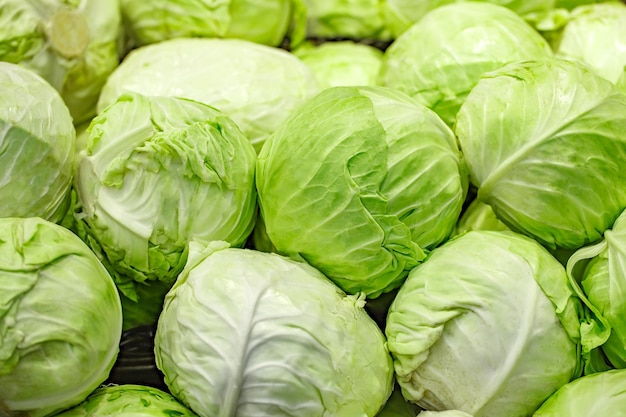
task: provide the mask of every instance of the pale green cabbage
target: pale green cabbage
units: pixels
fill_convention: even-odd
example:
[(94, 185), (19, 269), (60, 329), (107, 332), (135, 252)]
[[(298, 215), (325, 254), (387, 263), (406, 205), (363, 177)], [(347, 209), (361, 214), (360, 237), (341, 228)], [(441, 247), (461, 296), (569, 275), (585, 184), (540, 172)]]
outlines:
[(390, 351), (394, 359), (395, 374), (405, 397), (425, 409), (435, 411), (458, 410), (480, 417), (494, 416), (513, 417), (530, 415), (549, 395), (581, 373), (581, 346), (585, 352), (602, 341), (598, 338), (582, 338), (581, 327), (585, 311), (569, 284), (565, 268), (538, 243), (522, 235), (504, 231), (471, 231), (450, 240), (434, 250), (425, 261), (413, 269), (391, 305), (387, 319), (386, 333)]
[(555, 7), (560, 8), (571, 10), (575, 8), (580, 6), (598, 3), (612, 2), (613, 0), (606, 1), (600, 0), (555, 0)]
[(216, 242), (206, 246), (191, 241), (190, 255), (186, 267), (167, 296), (163, 311), (159, 319), (155, 340), (156, 364), (165, 376), (165, 381), (172, 393), (202, 417), (225, 415), (236, 417), (253, 415), (303, 417), (332, 416), (337, 417), (374, 416), (380, 410), (391, 393), (393, 378), (391, 361), (382, 332), (363, 309), (364, 298), (345, 294), (317, 270), (304, 263), (296, 262), (278, 255), (244, 249), (228, 248), (227, 244)]
[(123, 15), (127, 29), (135, 44), (140, 45), (159, 42), (170, 39), (184, 37), (203, 37), (238, 38), (273, 46), (279, 46), (289, 31), (295, 9), (294, 0), (159, 0), (155, 1), (133, 0), (120, 0)]
[(377, 0), (303, 0), (306, 7), (306, 13), (307, 19), (306, 30), (308, 37), (332, 38), (371, 39), (381, 39), (386, 40), (390, 39), (390, 34), (387, 29), (384, 14), (384, 2)]
[(172, 395), (153, 387), (130, 384), (110, 385), (101, 386), (92, 393), (80, 405), (56, 415), (55, 417), (182, 417), (196, 417), (195, 413), (183, 405)]
[(467, 189), (467, 175), (453, 133), (437, 115), (401, 92), (382, 87), (333, 87), (323, 91), (296, 111), (267, 142), (258, 159), (256, 180), (262, 217), (270, 240), (279, 253), (309, 262), (349, 293), (365, 292), (369, 297), (375, 297), (400, 285), (406, 274), (424, 258), (425, 253), (449, 237), (459, 216)]
[(192, 99), (214, 106), (232, 118), (258, 151), (266, 139), (287, 117), (292, 110), (319, 91), (314, 75), (308, 67), (292, 54), (284, 50), (235, 39), (196, 39), (180, 38), (142, 47), (131, 52), (107, 81), (99, 101), (99, 111), (103, 110), (125, 92), (134, 92), (151, 96), (172, 96)]
[(0, 224), (0, 413), (3, 415), (2, 403), (15, 415), (26, 415), (34, 417), (47, 416), (81, 402), (99, 385), (107, 379), (117, 357), (122, 328), (122, 314), (119, 296), (111, 276), (86, 245), (69, 230), (39, 218), (2, 218)]
[(60, 92), (71, 113), (75, 123), (80, 123), (95, 115), (96, 106), (101, 89), (107, 78), (119, 62), (119, 50), (122, 33), (119, 0), (3, 0), (0, 10), (0, 60), (22, 65), (38, 73)]
[(31, 71), (17, 65), (0, 62), (0, 200), (0, 217), (40, 217), (56, 223), (60, 222), (69, 206), (69, 197), (72, 180), (72, 166), (75, 150), (75, 138), (76, 134), (69, 111), (56, 90), (42, 78)]
[(626, 369), (622, 370), (612, 370), (582, 377), (569, 383), (562, 387), (554, 394), (531, 416), (536, 417), (624, 417), (626, 413)]
[[(579, 263), (585, 267), (581, 277), (577, 277), (580, 284), (589, 301), (606, 320), (611, 329), (611, 333), (607, 341), (602, 345), (602, 349), (611, 364), (618, 368), (626, 368), (626, 226), (626, 212), (623, 212), (609, 230), (604, 232), (603, 240), (592, 246), (581, 248), (570, 259), (568, 266), (573, 272)], [(586, 265), (584, 261), (589, 261)]]
[(478, 200), (474, 199), (465, 209), (459, 219), (455, 227), (455, 234), (460, 234), (472, 230), (493, 230), (497, 231), (510, 230), (504, 223), (498, 219), (490, 206)]
[(95, 118), (89, 128), (89, 139), (79, 158), (76, 185), (79, 206), (76, 215), (85, 231), (85, 239), (112, 272), (122, 293), (134, 301), (138, 300), (137, 286), (156, 280), (171, 285), (185, 264), (188, 241), (193, 238), (205, 240), (225, 240), (235, 246), (243, 245), (252, 229), (257, 215), (254, 176), (256, 155), (252, 147), (231, 119), (210, 106), (189, 100), (170, 97), (148, 97), (137, 94), (126, 94)]
[(626, 63), (626, 10), (626, 5), (620, 2), (609, 2), (576, 7), (572, 12), (570, 19), (563, 30), (557, 51), (557, 55), (567, 58), (579, 60), (586, 64), (598, 74), (621, 87), (626, 92), (626, 80), (624, 76)]
[[(384, 7), (387, 27), (395, 39), (398, 37), (427, 14), (429, 12), (439, 7), (449, 4), (461, 2), (465, 0), (385, 0), (382, 7)], [(538, 15), (543, 15), (550, 12), (554, 9), (554, 0), (477, 0), (483, 2), (490, 3), (510, 9), (522, 17)]]
[(548, 59), (512, 64), (484, 76), (470, 94), (459, 112), (455, 128), (473, 183), (478, 187), (477, 200), (490, 205), (499, 219), (512, 229), (527, 234), (552, 249), (556, 247), (574, 249), (599, 239), (604, 231), (610, 227), (626, 205), (626, 139), (623, 133), (626, 129), (626, 96), (612, 84), (578, 63), (563, 60)]
[(318, 46), (303, 46), (292, 52), (313, 71), (321, 89), (338, 86), (371, 86), (376, 85), (379, 70), (382, 62), (383, 52), (376, 47), (361, 43), (356, 43), (352, 41), (338, 41), (334, 42), (325, 42)]
[(403, 91), (439, 114), (446, 123), (452, 125), (462, 103), (483, 74), (512, 62), (546, 57), (552, 54), (548, 42), (517, 14), (507, 8), (488, 3), (472, 2), (462, 2), (442, 6), (431, 11), (394, 41), (385, 52), (379, 78), (379, 84)]

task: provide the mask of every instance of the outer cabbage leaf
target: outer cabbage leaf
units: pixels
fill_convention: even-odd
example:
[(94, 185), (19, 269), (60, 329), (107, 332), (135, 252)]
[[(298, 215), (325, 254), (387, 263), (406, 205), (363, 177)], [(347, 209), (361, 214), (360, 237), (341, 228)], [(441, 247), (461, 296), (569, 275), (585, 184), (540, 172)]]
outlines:
[(579, 262), (582, 266), (584, 261), (588, 261), (582, 275), (579, 280), (582, 288), (589, 301), (606, 321), (611, 330), (609, 338), (602, 346), (603, 351), (612, 365), (619, 368), (626, 368), (626, 227), (626, 211), (620, 215), (612, 227), (604, 233), (604, 239), (599, 243), (593, 246), (583, 248), (575, 253), (570, 262), (570, 268), (573, 272)]
[(460, 410), (478, 417), (498, 415), (503, 417), (529, 415), (558, 388), (580, 373), (580, 318), (583, 308), (571, 288), (563, 266), (535, 241), (512, 232), (471, 231), (450, 240), (434, 250), (424, 262), (412, 270), (390, 307), (386, 329), (389, 349), (393, 356), (396, 376), (405, 397), (425, 409), (434, 411)]
[(620, 2), (607, 2), (577, 7), (573, 10), (569, 21), (563, 30), (561, 37), (557, 55), (572, 59), (580, 60), (586, 64), (598, 74), (617, 85), (624, 86), (626, 82), (624, 77), (626, 62), (626, 32), (624, 28), (626, 24), (626, 5)]
[(96, 105), (101, 90), (107, 78), (119, 63), (119, 49), (122, 31), (119, 0), (102, 1), (98, 0), (41, 0), (35, 1), (13, 0), (4, 0), (0, 12), (0, 60), (22, 65), (38, 73), (60, 92), (71, 113), (75, 123), (80, 123), (95, 115)]
[(85, 239), (112, 272), (121, 291), (132, 300), (137, 301), (136, 282), (157, 280), (171, 285), (186, 262), (188, 240), (194, 238), (204, 240), (224, 240), (236, 246), (243, 245), (252, 229), (256, 218), (256, 192), (254, 188), (254, 174), (256, 155), (252, 147), (231, 119), (210, 106), (189, 100), (170, 97), (148, 97), (137, 94), (126, 94), (95, 118), (91, 125), (86, 149), (81, 152), (76, 184), (79, 205), (76, 215), (84, 229)]
[[(386, 0), (383, 4), (387, 26), (395, 39), (411, 27), (416, 22), (422, 18), (429, 12), (437, 8), (448, 4), (460, 2), (464, 0)], [(548, 13), (553, 10), (554, 4), (553, 0), (477, 0), (509, 8), (517, 14), (523, 17), (543, 14)]]
[(297, 259), (303, 259), (319, 269), (348, 293), (364, 292), (371, 297), (375, 297), (400, 285), (408, 272), (424, 258), (424, 251), (435, 247), (449, 236), (458, 218), (467, 188), (466, 172), (452, 132), (435, 114), (402, 93), (384, 87), (334, 87), (325, 90), (301, 107), (269, 140), (259, 156), (257, 167), (257, 186), (262, 216), (268, 236), (278, 252)]
[(563, 416), (574, 417), (601, 416), (622, 417), (626, 416), (626, 370), (612, 370), (582, 377), (563, 386), (544, 403), (532, 416), (537, 417), (559, 417)]
[(552, 54), (548, 42), (517, 14), (507, 8), (488, 3), (472, 2), (462, 2), (439, 7), (431, 11), (394, 41), (385, 52), (379, 78), (379, 84), (403, 91), (439, 114), (446, 123), (452, 125), (461, 104), (483, 74), (512, 62), (546, 57)]
[(384, 17), (383, 1), (375, 0), (304, 0), (307, 18), (307, 33), (309, 37), (365, 39), (390, 39), (390, 34), (386, 28)]
[(467, 231), (474, 230), (487, 230), (500, 231), (511, 230), (497, 218), (491, 206), (475, 199), (465, 208), (455, 227), (455, 234), (460, 234)]
[(161, 0), (148, 2), (140, 0), (120, 0), (123, 14), (127, 28), (136, 46), (182, 37), (205, 37), (238, 38), (277, 47), (283, 40), (289, 29), (292, 18), (293, 0)]
[(118, 354), (122, 328), (122, 314), (119, 296), (111, 276), (86, 245), (70, 231), (62, 227), (38, 218), (2, 218), (0, 222), (0, 401), (15, 415), (22, 413), (35, 417), (50, 415), (80, 403), (99, 385), (106, 380)]
[(555, 7), (560, 8), (571, 10), (576, 8), (580, 6), (598, 3), (612, 2), (613, 0), (604, 1), (600, 0), (555, 0)]
[(470, 172), (471, 179), (478, 189), (477, 199), (492, 206), (496, 216), (512, 229), (531, 236), (550, 248), (560, 247), (574, 249), (599, 239), (604, 231), (610, 227), (626, 205), (626, 139), (623, 134), (626, 129), (626, 97), (613, 85), (578, 63), (562, 60), (550, 59), (512, 64), (485, 75), (471, 92), (458, 115), (455, 129)]
[(56, 223), (61, 221), (69, 205), (69, 197), (72, 180), (72, 165), (75, 149), (75, 131), (69, 111), (59, 95), (45, 80), (31, 71), (16, 65), (0, 62), (0, 195), (2, 202), (0, 206), (0, 217), (40, 217)]
[(292, 54), (284, 50), (235, 39), (194, 39), (180, 38), (142, 47), (131, 52), (107, 81), (98, 105), (100, 112), (125, 92), (135, 92), (150, 96), (172, 96), (192, 99), (214, 106), (232, 118), (258, 151), (267, 137), (279, 126), (296, 107), (319, 91), (314, 75), (308, 67)]
[(170, 282), (151, 280), (146, 282), (136, 284), (133, 288), (133, 292), (126, 291), (133, 299), (121, 292), (120, 296), (122, 304), (123, 318), (123, 331), (126, 331), (144, 326), (153, 326), (155, 325), (162, 310), (164, 299), (171, 286)]
[(393, 377), (391, 361), (382, 333), (364, 310), (362, 297), (347, 296), (318, 271), (306, 264), (293, 261), (278, 255), (243, 249), (231, 249), (218, 242), (205, 246), (192, 241), (189, 262), (168, 295), (157, 328), (155, 343), (156, 362), (171, 392), (202, 417), (221, 415), (236, 416), (262, 415), (304, 417), (326, 415), (339, 417), (374, 416), (381, 408), (391, 393)]
[(172, 395), (153, 387), (127, 384), (125, 385), (117, 385), (101, 386), (92, 393), (80, 405), (56, 415), (55, 417), (139, 417), (196, 417), (195, 413), (183, 405)]
[(338, 86), (372, 86), (376, 85), (379, 70), (382, 62), (383, 52), (376, 47), (361, 43), (356, 43), (352, 41), (337, 41), (335, 42), (325, 42), (318, 46), (303, 46), (294, 50), (293, 53), (303, 61), (313, 72), (321, 89)]

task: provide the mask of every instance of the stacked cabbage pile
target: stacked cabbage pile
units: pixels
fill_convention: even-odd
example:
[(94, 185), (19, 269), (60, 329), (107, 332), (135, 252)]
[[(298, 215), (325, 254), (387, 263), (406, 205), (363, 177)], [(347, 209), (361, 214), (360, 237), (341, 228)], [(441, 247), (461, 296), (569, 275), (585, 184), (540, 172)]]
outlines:
[[(626, 416), (626, 5), (616, 2), (572, 1), (247, 0), (195, 1), (5, 0), (0, 6), (0, 415), (45, 417), (145, 415), (212, 416), (459, 417)], [(152, 328), (150, 359), (158, 381), (150, 385), (142, 374), (118, 378), (125, 334)]]

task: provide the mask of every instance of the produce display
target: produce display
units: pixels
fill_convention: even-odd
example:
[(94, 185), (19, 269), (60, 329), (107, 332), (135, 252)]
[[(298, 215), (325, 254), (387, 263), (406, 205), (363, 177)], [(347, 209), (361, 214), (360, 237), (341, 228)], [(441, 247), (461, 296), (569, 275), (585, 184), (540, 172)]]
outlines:
[(626, 417), (626, 3), (588, 0), (517, 1), (409, 0), (5, 0), (0, 3), (0, 417), (215, 416), (244, 417)]

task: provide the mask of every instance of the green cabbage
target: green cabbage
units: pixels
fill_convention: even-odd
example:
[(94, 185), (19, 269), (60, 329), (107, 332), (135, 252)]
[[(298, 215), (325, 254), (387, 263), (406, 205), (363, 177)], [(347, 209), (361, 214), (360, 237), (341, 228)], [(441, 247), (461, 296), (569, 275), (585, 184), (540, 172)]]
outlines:
[[(460, 2), (464, 0), (387, 0), (382, 4), (385, 12), (387, 26), (394, 38), (398, 37), (431, 11), (437, 8), (448, 4)], [(543, 15), (552, 11), (554, 7), (554, 0), (477, 0), (500, 6), (510, 9), (522, 17), (537, 15)]]
[(484, 76), (468, 96), (458, 115), (455, 128), (473, 183), (478, 187), (477, 200), (490, 205), (499, 219), (512, 229), (527, 234), (552, 249), (556, 247), (575, 249), (599, 239), (604, 231), (610, 227), (626, 205), (626, 139), (623, 133), (626, 129), (626, 97), (613, 85), (576, 62), (553, 59), (512, 64)]
[(99, 385), (107, 379), (117, 357), (122, 329), (122, 314), (119, 296), (111, 276), (86, 245), (69, 230), (39, 218), (1, 218), (0, 226), (0, 402), (16, 415), (47, 416), (81, 402)]
[(258, 151), (266, 139), (296, 107), (319, 91), (314, 75), (308, 67), (292, 54), (284, 50), (235, 39), (196, 39), (180, 38), (142, 47), (131, 52), (107, 81), (99, 101), (100, 112), (125, 92), (135, 92), (150, 96), (171, 96), (188, 98), (214, 106), (233, 119)]
[(622, 417), (626, 408), (626, 369), (624, 370), (612, 370), (582, 377), (562, 387), (545, 402), (532, 416), (537, 417), (560, 417), (564, 416), (571, 417)]
[(69, 206), (69, 197), (72, 180), (72, 165), (75, 149), (75, 131), (69, 111), (56, 90), (34, 72), (13, 64), (0, 62), (0, 197), (2, 201), (0, 205), (0, 217), (40, 217), (56, 223), (61, 221)]
[(391, 37), (385, 25), (383, 1), (375, 0), (304, 0), (307, 18), (306, 31), (309, 37), (331, 38), (372, 39), (381, 39), (386, 40)]
[(462, 2), (439, 7), (431, 11), (394, 41), (385, 52), (379, 78), (379, 84), (403, 91), (439, 114), (447, 124), (452, 125), (462, 103), (483, 74), (512, 62), (546, 57), (552, 54), (548, 42), (517, 14), (507, 8), (488, 3), (472, 2)]
[(311, 263), (348, 293), (364, 292), (371, 297), (375, 297), (400, 285), (406, 274), (424, 258), (425, 253), (449, 237), (459, 216), (467, 189), (467, 176), (454, 135), (435, 113), (420, 105), (403, 93), (382, 87), (333, 87), (323, 91), (296, 111), (267, 142), (258, 159), (256, 180), (261, 211), (267, 234), (278, 252)]
[(303, 46), (292, 52), (311, 69), (315, 75), (321, 89), (338, 86), (371, 86), (376, 85), (379, 70), (382, 62), (383, 52), (378, 48), (365, 44), (348, 41), (338, 41), (334, 42), (325, 42), (318, 46)]
[(235, 417), (257, 415), (271, 416), (314, 417), (325, 415), (337, 417), (373, 416), (380, 410), (391, 393), (393, 378), (391, 360), (381, 331), (363, 309), (364, 301), (362, 297), (347, 295), (311, 266), (272, 254), (244, 249), (228, 248), (226, 243), (215, 242), (206, 246), (191, 241), (189, 261), (168, 295), (158, 323), (155, 341), (156, 364), (165, 376), (165, 381), (172, 393), (202, 417), (226, 415)]
[(460, 234), (467, 231), (474, 230), (492, 230), (497, 231), (510, 230), (507, 226), (498, 219), (490, 206), (478, 200), (474, 199), (466, 208), (459, 219), (455, 227), (455, 234)]
[(155, 280), (171, 285), (186, 262), (188, 240), (194, 238), (204, 240), (224, 240), (236, 246), (243, 245), (252, 229), (257, 215), (254, 176), (256, 155), (252, 147), (231, 119), (206, 104), (172, 97), (150, 97), (128, 93), (95, 118), (89, 128), (89, 139), (79, 158), (76, 185), (79, 206), (76, 215), (85, 231), (85, 239), (112, 272), (122, 293), (131, 300), (138, 301), (136, 286)]
[(31, 1), (17, 0), (4, 0), (0, 9), (0, 60), (22, 65), (38, 73), (59, 91), (70, 111), (75, 123), (80, 123), (95, 115), (97, 101), (101, 90), (107, 78), (119, 63), (119, 48), (122, 31), (119, 0), (35, 0)]
[(615, 0), (602, 1), (604, 0), (555, 0), (555, 7), (560, 8), (571, 10), (577, 7), (596, 3), (600, 3), (611, 2)]
[(273, 46), (279, 46), (289, 30), (295, 8), (293, 0), (159, 0), (155, 1), (133, 0), (120, 0), (125, 23), (136, 46), (182, 37), (205, 37), (238, 38)]
[(621, 87), (626, 92), (626, 80), (624, 76), (626, 63), (626, 32), (624, 28), (626, 24), (626, 4), (615, 2), (578, 6), (573, 10), (569, 21), (564, 28), (560, 40), (557, 55), (567, 58), (579, 60), (586, 64), (598, 74)]
[(176, 400), (172, 395), (153, 387), (129, 384), (115, 385), (102, 386), (90, 394), (88, 398), (76, 407), (56, 415), (55, 417), (182, 417), (197, 417), (194, 413)]
[(586, 352), (602, 340), (581, 337), (581, 324), (585, 311), (570, 286), (564, 267), (540, 245), (529, 238), (508, 231), (471, 231), (452, 239), (433, 250), (429, 257), (412, 271), (391, 305), (387, 319), (386, 333), (397, 379), (405, 398), (428, 410), (458, 410), (480, 417), (492, 416), (513, 417), (530, 415), (549, 395), (581, 373), (581, 344)]
[[(571, 257), (568, 266), (573, 272), (579, 263), (585, 267), (579, 280), (581, 286), (589, 301), (606, 320), (611, 329), (611, 333), (607, 341), (602, 345), (602, 349), (611, 364), (618, 368), (626, 368), (626, 226), (626, 212), (623, 212), (610, 229), (604, 232), (603, 240), (595, 245), (582, 248)], [(586, 265), (582, 261), (589, 261)]]

